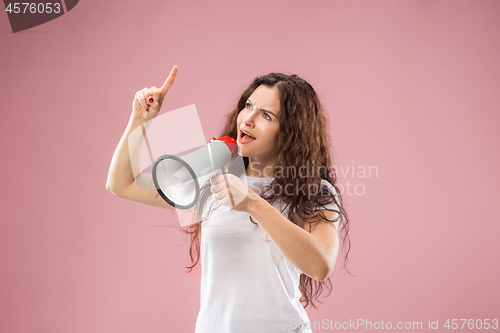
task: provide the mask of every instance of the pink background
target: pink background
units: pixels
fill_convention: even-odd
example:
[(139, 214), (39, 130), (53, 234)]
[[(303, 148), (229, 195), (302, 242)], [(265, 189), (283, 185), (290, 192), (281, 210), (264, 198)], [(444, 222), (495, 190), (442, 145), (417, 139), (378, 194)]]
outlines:
[[(185, 274), (188, 248), (171, 212), (114, 197), (104, 188), (112, 155), (126, 125), (136, 90), (162, 84), (174, 64), (180, 68), (162, 113), (195, 103), (207, 139), (219, 133), (223, 116), (254, 77), (274, 71), (300, 74), (316, 88), (328, 113), (337, 166), (348, 174), (339, 173), (339, 184), (345, 185), (344, 198), (352, 223), (349, 268), (354, 278), (341, 269), (341, 258), (332, 276), (334, 290), (318, 311), (308, 311), (311, 321), (332, 320), (336, 322), (363, 319), (373, 322), (422, 322), (426, 332), (429, 319), (443, 325), (446, 319), (499, 319), (499, 249), (495, 242), (500, 232), (498, 206), (499, 167), (500, 1), (251, 1), (108, 1), (86, 0), (60, 18), (24, 32), (12, 34), (5, 12), (0, 13), (2, 131), (1, 136), (2, 174), (0, 242), (0, 332), (193, 332), (199, 305), (199, 273)], [(371, 166), (378, 168), (370, 177), (350, 173)]]

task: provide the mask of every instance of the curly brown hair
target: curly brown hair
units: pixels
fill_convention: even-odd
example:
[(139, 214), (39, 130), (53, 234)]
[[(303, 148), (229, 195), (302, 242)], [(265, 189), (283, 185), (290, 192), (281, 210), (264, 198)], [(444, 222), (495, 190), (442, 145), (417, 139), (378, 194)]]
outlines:
[[(313, 217), (319, 216), (325, 221), (333, 223), (339, 221), (341, 226), (340, 231), (343, 236), (341, 251), (345, 254), (344, 267), (348, 273), (347, 268), (348, 256), (351, 246), (349, 236), (350, 221), (343, 206), (341, 193), (335, 184), (336, 178), (335, 168), (331, 165), (329, 138), (327, 131), (327, 120), (317, 94), (310, 84), (296, 75), (287, 75), (280, 73), (270, 73), (270, 74), (256, 78), (241, 96), (235, 109), (227, 115), (225, 126), (219, 136), (229, 136), (237, 140), (237, 118), (240, 111), (244, 109), (247, 100), (258, 86), (263, 85), (278, 90), (280, 100), (279, 127), (279, 137), (275, 152), (278, 160), (278, 167), (283, 171), (292, 166), (294, 171), (301, 166), (314, 166), (316, 171), (306, 177), (301, 176), (295, 172), (275, 172), (275, 177), (270, 188), (292, 186), (294, 195), (290, 195), (286, 193), (272, 193), (265, 191), (260, 195), (272, 205), (277, 199), (282, 201), (288, 209), (288, 219), (293, 223), (303, 228), (308, 221)], [(327, 296), (331, 293), (332, 285), (330, 278), (322, 282), (316, 280), (302, 273), (300, 277), (300, 284), (299, 288), (302, 294), (301, 302), (305, 303), (304, 307), (310, 305), (317, 310), (316, 302), (320, 303), (319, 298), (325, 287), (329, 290)], [(200, 260), (201, 223), (196, 223), (183, 230), (191, 239), (189, 255), (192, 263), (186, 267), (190, 273)], [(205, 200), (212, 194), (209, 190), (210, 184), (206, 183), (202, 188), (198, 208), (198, 214), (202, 213)], [(329, 220), (318, 207), (324, 207), (331, 203), (335, 203), (339, 210), (325, 209), (339, 213), (335, 219)], [(322, 180), (328, 181), (336, 190), (338, 199), (325, 187), (320, 185)], [(312, 185), (322, 190), (310, 192), (306, 195), (299, 195), (301, 188), (310, 189)], [(243, 157), (245, 168), (248, 168), (249, 161), (247, 157)], [(209, 213), (202, 218), (198, 215), (198, 222), (208, 217)], [(256, 223), (250, 218), (251, 223)]]

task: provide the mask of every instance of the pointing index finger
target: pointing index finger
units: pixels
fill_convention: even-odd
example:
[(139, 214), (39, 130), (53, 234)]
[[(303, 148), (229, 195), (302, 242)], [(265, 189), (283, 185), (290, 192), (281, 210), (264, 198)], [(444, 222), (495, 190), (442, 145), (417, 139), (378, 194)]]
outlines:
[(173, 84), (174, 81), (177, 73), (178, 67), (176, 66), (174, 66), (171, 71), (168, 77), (161, 88), (160, 89), (162, 97), (164, 97), (172, 84)]

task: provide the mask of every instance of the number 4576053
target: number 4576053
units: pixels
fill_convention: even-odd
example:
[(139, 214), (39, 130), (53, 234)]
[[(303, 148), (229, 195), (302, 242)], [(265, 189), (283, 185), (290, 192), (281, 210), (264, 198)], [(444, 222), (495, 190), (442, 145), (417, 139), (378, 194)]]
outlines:
[(56, 13), (56, 14), (61, 12), (61, 4), (59, 3), (9, 3), (6, 9), (7, 12), (17, 14), (22, 12), (23, 14), (28, 13), (34, 14), (37, 13), (45, 13), (49, 14), (52, 13)]

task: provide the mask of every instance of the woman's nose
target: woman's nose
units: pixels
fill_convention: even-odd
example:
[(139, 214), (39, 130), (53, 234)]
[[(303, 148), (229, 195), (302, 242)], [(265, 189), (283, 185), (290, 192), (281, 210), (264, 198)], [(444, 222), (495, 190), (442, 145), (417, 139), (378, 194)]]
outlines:
[(254, 125), (254, 122), (255, 112), (250, 112), (244, 117), (243, 121), (245, 124), (246, 125), (250, 127)]

